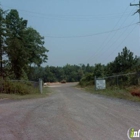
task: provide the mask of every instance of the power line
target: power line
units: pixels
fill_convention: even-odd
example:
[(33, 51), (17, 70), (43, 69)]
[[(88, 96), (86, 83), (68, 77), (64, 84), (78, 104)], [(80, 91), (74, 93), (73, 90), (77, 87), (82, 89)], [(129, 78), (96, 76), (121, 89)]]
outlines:
[(106, 59), (107, 59), (112, 55), (110, 54), (114, 54), (113, 53), (118, 47), (119, 46), (124, 42), (127, 38), (133, 31), (136, 27), (135, 25), (133, 29), (132, 27), (132, 29), (129, 33), (128, 35), (127, 33), (127, 35), (117, 47), (115, 47), (115, 50), (114, 50), (110, 53)]
[[(83, 18), (85, 17), (81, 18), (83, 17), (79, 18), (74, 17), (76, 18), (72, 18), (66, 17), (67, 18), (55, 17), (57, 18), (53, 17), (47, 17), (37, 16), (33, 16), (36, 17), (41, 18), (45, 20), (51, 20), (64, 21), (92, 21), (105, 20), (114, 20), (120, 18), (120, 16), (108, 17), (95, 17), (89, 18), (91, 17)], [(127, 14), (125, 17), (122, 18), (124, 18), (128, 16)], [(31, 17), (33, 17), (32, 14)]]
[[(122, 17), (122, 14), (120, 13), (109, 14), (99, 15), (65, 15), (51, 14), (47, 14), (41, 13), (30, 11), (18, 9), (18, 10), (24, 12), (29, 14), (27, 15), (32, 14), (34, 14), (38, 16), (38, 17), (41, 16), (41, 18), (52, 20), (64, 20), (71, 21), (84, 20), (88, 21), (89, 20), (105, 20), (109, 19), (109, 20), (113, 19), (120, 18), (120, 16)], [(128, 15), (128, 13), (124, 13), (123, 14), (123, 15), (126, 14), (127, 17)], [(3, 6), (6, 7), (8, 6)]]
[[(103, 16), (100, 14), (96, 15), (98, 14), (94, 15), (68, 15), (60, 14), (62, 15), (58, 14), (48, 14), (42, 13), (31, 11), (21, 9), (17, 9), (17, 10), (25, 12), (34, 14), (47, 16), (56, 17), (91, 17), (95, 16), (99, 17), (100, 15)], [(107, 14), (104, 13), (103, 15), (105, 15), (102, 17), (106, 17), (108, 15), (109, 16), (120, 15), (121, 17), (122, 13), (115, 13), (109, 14), (111, 13)], [(11, 7), (3, 5), (3, 7), (7, 7), (13, 9), (13, 7)], [(125, 13), (128, 14), (130, 13)]]
[(131, 4), (130, 2), (130, 6), (139, 6), (139, 9), (133, 14), (139, 13), (139, 23), (140, 21), (140, 0), (139, 0), (139, 4)]
[[(123, 43), (132, 32), (136, 27), (135, 25), (134, 28), (133, 27), (129, 34), (127, 34), (127, 35), (122, 41), (115, 49), (115, 51), (118, 47), (119, 46)], [(140, 18), (140, 0), (139, 0), (139, 4), (131, 4), (130, 2), (130, 6), (139, 6), (139, 9), (136, 13), (138, 12), (139, 14), (139, 20)], [(113, 54), (114, 50), (110, 53), (110, 55), (108, 55), (108, 59), (111, 55), (112, 54)]]
[[(127, 27), (122, 34), (117, 38), (115, 42), (108, 46), (110, 47), (107, 48), (111, 48), (121, 37), (122, 35), (123, 37), (123, 34), (127, 31)], [(132, 22), (133, 22), (133, 21), (132, 20)]]
[[(108, 48), (108, 49), (112, 47), (112, 45), (113, 47), (115, 43), (116, 45), (116, 42), (120, 39), (121, 35), (122, 37), (123, 35), (127, 30), (126, 28), (125, 30), (116, 40), (116, 41), (111, 44)], [(115, 49), (116, 50), (118, 47), (119, 46), (125, 41), (129, 34), (133, 31), (136, 26), (134, 26), (134, 28), (132, 30), (125, 38)], [(105, 54), (103, 51), (101, 55), (100, 53), (100, 56), (104, 56), (102, 55)], [(114, 49), (111, 54), (110, 52), (110, 54), (108, 57), (112, 56), (111, 55), (114, 51)], [(104, 58), (104, 60), (105, 60), (105, 59)]]
[(96, 33), (87, 35), (75, 36), (52, 36), (46, 35), (43, 37), (52, 38), (77, 38), (90, 37), (103, 34), (114, 32), (120, 30), (127, 28), (136, 24), (137, 23), (133, 23), (133, 24), (128, 25), (117, 29), (104, 32)]
[[(97, 54), (98, 53), (102, 50), (103, 46), (105, 46), (105, 44), (107, 45), (115, 35), (116, 35), (117, 31), (115, 31), (114, 35), (112, 35), (110, 39), (109, 38), (109, 42), (108, 40), (107, 43), (104, 42), (110, 37), (109, 34), (103, 42), (102, 45), (101, 44), (98, 52), (97, 51), (96, 54), (94, 56), (94, 57), (98, 55)], [(114, 27), (113, 29), (117, 26), (121, 19), (120, 17), (120, 19)], [(120, 27), (124, 24), (128, 17), (123, 21), (123, 22)], [(130, 6), (126, 6), (128, 7), (124, 10), (124, 14), (125, 12), (128, 8)], [(131, 15), (132, 10), (130, 13)], [(86, 59), (89, 60), (89, 59), (90, 58)], [(126, 30), (125, 29), (125, 31), (126, 31)], [(121, 33), (121, 35), (122, 35), (122, 34)]]

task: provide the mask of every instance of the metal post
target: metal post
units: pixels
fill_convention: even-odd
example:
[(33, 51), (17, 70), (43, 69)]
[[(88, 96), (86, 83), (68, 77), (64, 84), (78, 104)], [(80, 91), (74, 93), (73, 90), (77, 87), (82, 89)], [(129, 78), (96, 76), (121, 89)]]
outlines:
[(41, 95), (42, 93), (42, 79), (40, 77), (39, 82), (39, 88)]
[(139, 1), (139, 25), (140, 23), (140, 0)]
[[(133, 14), (138, 13), (139, 13), (139, 27), (140, 25), (140, 0), (139, 0), (139, 4), (131, 4), (130, 2), (130, 6), (139, 6), (139, 9)], [(140, 28), (139, 30), (139, 35), (140, 33)]]
[(140, 22), (140, 0), (139, 0), (139, 4), (131, 4), (130, 2), (130, 6), (139, 6), (139, 9), (133, 14), (138, 13), (139, 13), (139, 24)]
[(95, 90), (97, 90), (96, 85), (96, 75), (94, 78), (95, 83), (94, 81), (95, 86)]
[(118, 86), (118, 75), (117, 77), (117, 88)]

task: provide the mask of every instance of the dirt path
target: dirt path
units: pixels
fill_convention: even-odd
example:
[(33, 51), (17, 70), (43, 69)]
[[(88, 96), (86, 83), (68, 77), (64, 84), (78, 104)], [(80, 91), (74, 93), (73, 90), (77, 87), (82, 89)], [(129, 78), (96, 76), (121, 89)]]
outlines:
[(41, 99), (26, 100), (18, 101), (0, 101), (0, 140), (127, 140), (127, 131), (129, 128), (140, 129), (140, 105), (135, 103), (129, 102), (122, 100), (114, 99), (110, 99), (103, 97), (86, 93), (71, 86), (75, 84), (64, 84), (57, 86), (54, 85), (51, 87), (54, 93), (57, 93), (47, 98)]

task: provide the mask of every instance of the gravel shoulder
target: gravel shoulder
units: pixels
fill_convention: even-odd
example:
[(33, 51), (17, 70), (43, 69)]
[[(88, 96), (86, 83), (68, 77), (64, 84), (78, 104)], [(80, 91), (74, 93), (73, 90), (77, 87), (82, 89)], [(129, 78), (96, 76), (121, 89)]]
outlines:
[(140, 104), (135, 103), (117, 99), (106, 98), (106, 97), (90, 94), (73, 87), (76, 83), (69, 83), (67, 84), (63, 84), (50, 86), (51, 90), (56, 94), (52, 94), (50, 97), (37, 99), (16, 101), (0, 101), (0, 140), (127, 140), (127, 131), (129, 128), (140, 129)]

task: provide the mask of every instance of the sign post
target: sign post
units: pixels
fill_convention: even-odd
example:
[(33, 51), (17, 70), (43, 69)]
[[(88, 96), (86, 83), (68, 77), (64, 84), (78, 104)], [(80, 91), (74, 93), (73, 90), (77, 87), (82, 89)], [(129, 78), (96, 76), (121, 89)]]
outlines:
[(106, 89), (106, 81), (103, 79), (96, 79), (96, 90), (99, 90)]
[(95, 84), (94, 82), (95, 88), (95, 90), (97, 90), (96, 85), (96, 75), (94, 78)]
[(42, 79), (40, 77), (39, 82), (39, 88), (41, 95), (42, 93)]

